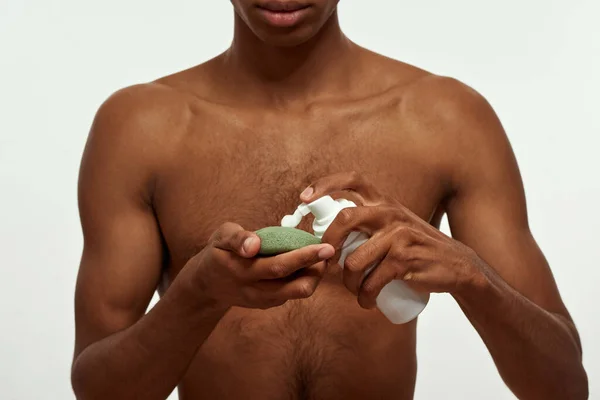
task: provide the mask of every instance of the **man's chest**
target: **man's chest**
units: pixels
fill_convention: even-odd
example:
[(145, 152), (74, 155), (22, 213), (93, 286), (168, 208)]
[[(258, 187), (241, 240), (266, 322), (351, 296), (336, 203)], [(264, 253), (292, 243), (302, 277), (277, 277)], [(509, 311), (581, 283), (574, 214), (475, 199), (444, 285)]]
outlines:
[[(435, 156), (424, 151), (428, 147), (416, 142), (414, 133), (408, 134), (397, 119), (355, 113), (351, 116), (313, 117), (249, 118), (245, 120), (233, 114), (229, 120), (222, 116), (196, 121), (178, 144), (168, 164), (157, 178), (154, 200), (155, 209), (173, 265), (180, 265), (204, 247), (212, 232), (225, 222), (235, 222), (249, 230), (255, 230), (266, 226), (279, 225), (281, 218), (295, 209), (299, 202), (299, 193), (310, 183), (323, 176), (344, 171), (355, 171), (364, 175), (382, 192), (397, 199), (425, 220), (431, 218), (444, 194), (444, 184)], [(299, 228), (308, 230), (310, 225), (306, 223)]]

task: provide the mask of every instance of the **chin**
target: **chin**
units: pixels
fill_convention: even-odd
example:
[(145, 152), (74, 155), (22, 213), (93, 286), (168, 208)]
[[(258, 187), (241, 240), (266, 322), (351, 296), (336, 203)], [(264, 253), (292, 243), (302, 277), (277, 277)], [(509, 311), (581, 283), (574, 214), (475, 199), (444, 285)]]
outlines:
[(316, 35), (319, 29), (314, 29), (309, 26), (302, 26), (284, 31), (274, 32), (269, 29), (253, 29), (255, 35), (263, 42), (270, 45), (280, 47), (293, 47), (301, 45), (308, 41)]
[(264, 8), (258, 7), (241, 7), (236, 11), (239, 18), (238, 22), (243, 23), (258, 39), (267, 44), (280, 47), (292, 47), (300, 45), (308, 41), (319, 33), (325, 26), (334, 13), (337, 2), (333, 2), (330, 9), (325, 8), (314, 5), (302, 8), (291, 12), (287, 15), (283, 12), (272, 12)]

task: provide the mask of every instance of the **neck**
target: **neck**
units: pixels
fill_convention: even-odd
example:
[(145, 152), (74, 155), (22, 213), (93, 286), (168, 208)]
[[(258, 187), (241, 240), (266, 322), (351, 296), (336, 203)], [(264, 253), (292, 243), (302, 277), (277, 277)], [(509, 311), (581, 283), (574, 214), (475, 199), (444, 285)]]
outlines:
[(357, 46), (348, 40), (341, 30), (336, 12), (334, 12), (319, 32), (307, 41), (297, 46), (285, 47), (270, 45), (260, 40), (236, 14), (234, 39), (230, 48), (223, 56), (223, 67), (228, 71), (229, 83), (238, 95), (247, 96), (254, 104), (258, 102), (284, 106), (293, 103), (304, 103), (313, 101), (317, 98), (338, 93), (349, 88), (350, 78), (350, 67)]

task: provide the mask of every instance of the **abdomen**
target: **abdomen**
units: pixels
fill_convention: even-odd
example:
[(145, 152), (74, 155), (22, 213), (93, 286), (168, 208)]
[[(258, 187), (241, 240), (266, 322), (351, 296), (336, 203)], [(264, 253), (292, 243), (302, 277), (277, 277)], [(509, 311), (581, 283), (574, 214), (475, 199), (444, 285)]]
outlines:
[(268, 310), (232, 309), (222, 320), (200, 349), (180, 387), (180, 400), (221, 399), (299, 400), (304, 399), (412, 399), (416, 372), (415, 338), (416, 323), (394, 326), (380, 312), (361, 309), (353, 295), (339, 284), (339, 278), (329, 276), (324, 279), (316, 293), (310, 299), (288, 302), (284, 306)]

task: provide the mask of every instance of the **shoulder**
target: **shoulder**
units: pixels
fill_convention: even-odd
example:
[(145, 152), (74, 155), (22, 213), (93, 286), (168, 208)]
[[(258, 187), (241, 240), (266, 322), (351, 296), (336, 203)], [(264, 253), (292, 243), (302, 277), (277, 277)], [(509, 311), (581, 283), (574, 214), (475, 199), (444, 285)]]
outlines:
[(478, 91), (460, 80), (450, 77), (438, 75), (413, 65), (409, 64), (371, 52), (367, 52), (371, 60), (371, 70), (377, 70), (377, 79), (383, 83), (385, 90), (400, 107), (401, 116), (422, 128), (426, 126), (431, 129), (442, 128), (446, 132), (466, 132), (470, 126), (474, 127), (483, 124), (497, 124), (498, 120), (495, 113), (487, 99)]
[(400, 114), (402, 119), (407, 121), (411, 134), (427, 153), (427, 157), (434, 159), (452, 191), (456, 191), (475, 175), (488, 177), (492, 174), (504, 169), (515, 169), (516, 162), (510, 142), (499, 117), (488, 100), (480, 92), (457, 79), (430, 74), (422, 77), (405, 88), (400, 103)]
[(108, 159), (128, 158), (139, 162), (157, 160), (168, 150), (171, 144), (175, 143), (178, 136), (185, 133), (192, 116), (189, 96), (161, 83), (147, 83), (126, 87), (115, 92), (102, 102), (95, 115), (88, 137), (86, 148), (86, 153), (93, 151), (101, 154)]
[(96, 112), (87, 139), (80, 166), (80, 185), (83, 191), (90, 191), (96, 194), (100, 191), (115, 190), (139, 193), (147, 199), (157, 174), (169, 159), (179, 136), (186, 132), (191, 113), (188, 100), (181, 94), (167, 86), (157, 83), (147, 83), (128, 87), (118, 90), (105, 99)]
[(415, 81), (407, 87), (403, 95), (402, 110), (405, 114), (415, 120), (418, 125), (425, 125), (429, 128), (447, 135), (447, 139), (461, 142), (465, 139), (469, 141), (474, 139), (478, 136), (483, 136), (479, 139), (485, 140), (486, 136), (490, 141), (495, 137), (504, 135), (498, 116), (488, 100), (479, 92), (470, 86), (454, 78), (428, 74)]
[(140, 135), (148, 139), (165, 131), (185, 125), (190, 113), (189, 102), (183, 94), (165, 85), (158, 83), (149, 83), (131, 86), (121, 89), (110, 95), (100, 106), (95, 116), (92, 130), (94, 134), (100, 131), (101, 135), (114, 136), (136, 136)]

